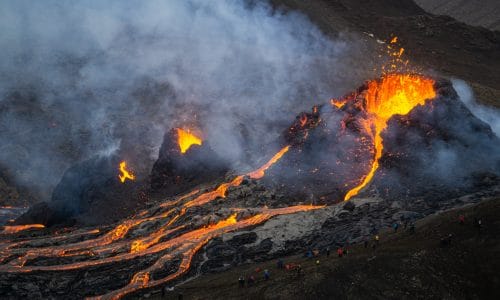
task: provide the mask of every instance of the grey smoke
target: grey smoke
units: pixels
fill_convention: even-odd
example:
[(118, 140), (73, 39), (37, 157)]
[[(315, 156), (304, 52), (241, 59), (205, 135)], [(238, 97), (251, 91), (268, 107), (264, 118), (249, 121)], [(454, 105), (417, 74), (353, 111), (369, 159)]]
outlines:
[(461, 100), (474, 115), (483, 121), (489, 124), (494, 133), (500, 138), (500, 110), (490, 107), (482, 105), (477, 102), (473, 92), (471, 88), (465, 81), (457, 79), (452, 79), (453, 87), (457, 92)]
[[(296, 113), (354, 88), (365, 79), (373, 76), (371, 60), (356, 39), (344, 33), (334, 39), (325, 36), (304, 16), (297, 13), (277, 11), (264, 2), (183, 0), (171, 1), (53, 1), (1, 1), (0, 6), (0, 47), (3, 51), (0, 66), (0, 167), (7, 169), (18, 182), (33, 189), (46, 199), (67, 168), (74, 163), (96, 155), (108, 155), (115, 153), (130, 161), (141, 177), (147, 175), (156, 156), (164, 132), (172, 127), (190, 124), (201, 128), (205, 138), (220, 155), (236, 162), (243, 157), (242, 141), (252, 141), (254, 149), (261, 149), (274, 141)], [(240, 135), (242, 126), (249, 136)]]

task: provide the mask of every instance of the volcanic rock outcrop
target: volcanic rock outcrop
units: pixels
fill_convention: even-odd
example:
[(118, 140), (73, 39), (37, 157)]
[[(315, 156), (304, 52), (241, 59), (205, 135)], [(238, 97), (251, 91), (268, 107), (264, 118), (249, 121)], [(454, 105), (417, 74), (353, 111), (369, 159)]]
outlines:
[(211, 149), (209, 143), (205, 142), (197, 144), (189, 144), (186, 149), (181, 149), (179, 141), (179, 129), (172, 129), (164, 135), (163, 142), (159, 152), (159, 156), (152, 169), (151, 174), (151, 187), (154, 192), (160, 192), (164, 195), (169, 196), (184, 192), (200, 184), (212, 181), (224, 175), (229, 170), (229, 165)]
[(51, 201), (47, 203), (43, 202), (36, 204), (16, 220), (16, 224), (25, 224), (40, 223), (48, 226), (61, 223), (71, 224), (77, 221), (87, 224), (98, 224), (114, 222), (130, 214), (142, 201), (140, 183), (128, 180), (125, 184), (121, 183), (118, 177), (118, 167), (120, 162), (118, 156), (105, 157), (97, 156), (90, 159), (74, 165), (65, 172), (60, 182), (54, 190)]

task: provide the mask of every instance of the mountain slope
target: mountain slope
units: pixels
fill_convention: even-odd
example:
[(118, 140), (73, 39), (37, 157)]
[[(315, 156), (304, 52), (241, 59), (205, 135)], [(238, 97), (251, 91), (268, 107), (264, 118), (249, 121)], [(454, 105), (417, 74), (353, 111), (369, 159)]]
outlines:
[[(219, 274), (206, 275), (178, 287), (166, 295), (166, 299), (175, 299), (180, 292), (188, 299), (357, 299), (499, 299), (500, 291), (496, 288), (500, 282), (500, 277), (497, 271), (500, 267), (500, 260), (497, 255), (500, 250), (500, 240), (497, 233), (500, 229), (500, 221), (497, 216), (500, 211), (500, 198), (496, 198), (474, 205), (430, 216), (417, 222), (415, 235), (401, 229), (395, 235), (390, 228), (382, 233), (379, 247), (365, 249), (362, 244), (352, 246), (349, 255), (341, 258), (337, 257), (334, 248), (329, 258), (323, 253), (317, 258), (321, 262), (317, 266), (315, 260), (296, 256), (283, 258), (285, 263), (301, 263), (303, 270), (302, 275), (297, 276), (296, 272), (276, 269), (276, 261), (241, 266)], [(239, 288), (237, 280), (240, 275), (249, 276), (256, 273), (257, 282), (254, 286)], [(270, 281), (264, 281), (262, 271), (255, 273), (256, 268), (270, 270), (271, 277)], [(473, 225), (474, 218), (481, 218), (483, 225), (481, 231)], [(465, 224), (460, 226), (458, 219), (459, 214), (465, 214)], [(445, 238), (452, 234), (451, 243), (447, 245), (440, 240)], [(155, 291), (152, 298), (161, 299), (159, 291)]]
[(334, 35), (344, 31), (349, 31), (371, 33), (378, 39), (387, 40), (393, 35), (398, 36), (408, 58), (413, 62), (419, 65), (436, 71), (446, 75), (463, 79), (472, 85), (477, 96), (484, 104), (500, 107), (500, 61), (500, 32), (472, 26), (460, 22), (448, 16), (436, 16), (426, 12), (411, 0), (327, 0), (311, 1), (289, 0), (271, 0), (274, 6), (288, 10), (296, 10), (306, 14), (325, 34)]

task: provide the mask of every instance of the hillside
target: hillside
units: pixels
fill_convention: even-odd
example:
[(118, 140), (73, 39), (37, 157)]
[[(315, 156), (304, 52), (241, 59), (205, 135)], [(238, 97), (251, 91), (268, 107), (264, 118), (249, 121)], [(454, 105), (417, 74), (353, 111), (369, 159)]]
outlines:
[[(500, 260), (497, 254), (500, 250), (500, 240), (497, 234), (500, 229), (500, 222), (497, 217), (500, 212), (500, 199), (496, 198), (485, 202), (427, 217), (417, 222), (415, 235), (401, 229), (396, 235), (389, 229), (382, 233), (379, 247), (366, 249), (361, 245), (353, 245), (348, 255), (341, 258), (337, 257), (334, 248), (329, 258), (323, 253), (317, 258), (320, 262), (318, 267), (313, 259), (294, 256), (284, 258), (284, 263), (302, 264), (303, 274), (299, 276), (293, 271), (278, 270), (275, 261), (241, 266), (219, 274), (203, 275), (197, 279), (179, 286), (173, 291), (167, 293), (166, 299), (176, 299), (181, 292), (186, 299), (363, 299), (498, 299), (500, 293), (497, 288), (499, 281)], [(237, 278), (242, 275), (256, 274), (257, 282), (253, 287), (238, 288)], [(256, 268), (270, 270), (271, 277), (270, 281), (264, 281), (262, 271), (255, 273)], [(481, 218), (483, 225), (480, 231), (473, 224), (474, 218)], [(443, 245), (441, 239), (446, 237), (452, 233), (451, 245)], [(157, 299), (161, 299), (160, 290), (145, 295)], [(465, 215), (465, 225), (460, 225), (457, 218), (461, 214)]]
[(333, 36), (346, 31), (362, 33), (370, 33), (380, 40), (387, 40), (393, 35), (398, 36), (402, 46), (407, 50), (406, 54), (411, 61), (419, 65), (452, 77), (457, 77), (465, 80), (471, 84), (478, 98), (485, 104), (500, 107), (500, 75), (498, 71), (500, 67), (500, 32), (467, 25), (448, 16), (437, 16), (425, 11), (411, 0), (329, 0), (311, 1), (289, 0), (272, 0), (271, 2), (277, 7), (289, 10), (296, 10), (305, 14), (325, 33)]
[(434, 0), (416, 0), (415, 2), (427, 11), (435, 14), (448, 15), (466, 23), (476, 26), (482, 26), (494, 30), (500, 30), (500, 2), (493, 0), (469, 0), (465, 1), (461, 0), (442, 0), (438, 1)]

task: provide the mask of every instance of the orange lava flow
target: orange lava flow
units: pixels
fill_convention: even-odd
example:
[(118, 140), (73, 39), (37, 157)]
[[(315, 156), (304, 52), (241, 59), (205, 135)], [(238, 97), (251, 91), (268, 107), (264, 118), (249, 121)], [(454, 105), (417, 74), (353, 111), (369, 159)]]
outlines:
[(118, 176), (122, 184), (123, 183), (128, 179), (131, 180), (135, 180), (135, 175), (130, 172), (126, 170), (127, 165), (125, 161), (122, 161), (119, 165), (119, 171), (122, 173), (118, 175)]
[[(15, 261), (15, 265), (22, 266), (30, 259), (37, 256), (44, 256), (46, 257), (79, 255), (83, 253), (101, 253), (112, 252), (125, 245), (115, 243), (116, 241), (124, 238), (131, 229), (146, 222), (153, 221), (166, 218), (172, 214), (175, 209), (171, 209), (166, 212), (149, 217), (143, 217), (134, 219), (126, 220), (104, 235), (97, 238), (71, 244), (51, 247), (30, 249), (21, 259)], [(193, 199), (186, 202), (180, 208), (180, 213), (171, 218), (166, 225), (156, 232), (145, 238), (133, 240), (130, 244), (129, 253), (137, 253), (149, 248), (157, 243), (162, 237), (171, 232), (168, 228), (185, 213), (187, 208), (203, 205), (219, 197), (225, 198), (228, 187), (234, 187), (239, 186), (242, 182), (245, 176), (241, 175), (236, 177), (231, 181), (220, 184), (217, 188), (211, 191), (203, 193)], [(279, 160), (289, 148), (287, 145), (271, 158), (266, 164), (247, 175), (253, 178), (262, 178), (264, 171)], [(196, 190), (180, 197), (176, 201), (168, 202), (168, 205), (161, 204), (160, 207), (170, 206), (179, 203), (180, 201), (195, 195), (200, 191)], [(82, 263), (71, 266), (64, 266), (65, 269), (79, 268), (86, 265)], [(260, 177), (250, 174), (262, 174)], [(96, 250), (90, 251), (91, 247)]]
[[(239, 175), (229, 182), (223, 183), (216, 188), (215, 190), (201, 194), (201, 195), (185, 204), (184, 207), (188, 208), (190, 207), (202, 205), (211, 201), (218, 197), (225, 198), (226, 192), (229, 187), (235, 187), (240, 185), (245, 176)], [(285, 146), (277, 153), (265, 164), (259, 168), (245, 175), (253, 179), (260, 179), (265, 175), (265, 171), (274, 164), (288, 151), (290, 146)]]
[[(210, 240), (225, 233), (233, 231), (262, 223), (274, 216), (318, 209), (325, 206), (299, 205), (290, 207), (271, 209), (264, 209), (260, 213), (246, 219), (237, 220), (235, 213), (226, 219), (207, 227), (194, 230), (171, 240), (156, 246), (147, 251), (158, 251), (159, 247), (163, 248), (165, 247), (174, 248), (173, 250), (156, 261), (151, 267), (136, 273), (128, 285), (120, 289), (92, 299), (119, 299), (127, 295), (140, 289), (154, 287), (172, 280), (184, 274), (189, 270), (194, 254)], [(182, 255), (182, 260), (176, 272), (164, 278), (155, 280), (150, 280), (150, 274), (154, 271), (163, 268), (165, 262), (179, 255)]]
[(183, 154), (193, 145), (202, 145), (202, 139), (196, 136), (189, 131), (191, 130), (186, 130), (179, 128), (177, 128), (178, 142), (179, 148), (182, 154)]
[[(0, 245), (0, 273), (24, 273), (36, 271), (66, 271), (127, 261), (146, 256), (159, 255), (158, 259), (150, 266), (134, 274), (126, 286), (95, 298), (98, 299), (117, 299), (140, 289), (153, 287), (177, 278), (189, 270), (194, 255), (210, 240), (225, 233), (262, 223), (274, 216), (322, 208), (323, 206), (302, 205), (273, 209), (264, 208), (255, 210), (253, 216), (238, 221), (237, 209), (227, 218), (206, 226), (190, 229), (191, 223), (179, 225), (175, 223), (190, 207), (201, 206), (219, 197), (224, 198), (229, 188), (239, 186), (243, 181), (245, 175), (240, 175), (208, 192), (202, 193), (197, 189), (191, 192), (138, 213), (135, 217), (123, 221), (107, 232), (96, 237), (91, 235), (100, 234), (99, 229), (57, 235), (50, 237), (30, 239), (14, 242), (7, 241)], [(280, 159), (288, 150), (290, 146), (286, 146), (277, 153), (265, 164), (258, 169), (247, 174), (250, 178), (261, 178), (266, 170)], [(176, 272), (165, 277), (153, 279), (151, 274), (164, 268), (165, 263), (179, 257), (181, 261)], [(29, 262), (40, 258), (59, 257), (81, 257), (76, 261), (58, 264), (40, 265), (33, 265)]]
[(41, 224), (29, 224), (27, 225), (20, 225), (4, 226), (3, 232), (2, 230), (0, 233), (3, 234), (10, 234), (15, 233), (26, 230), (31, 229), (38, 229), (45, 228), (45, 226)]
[(423, 105), (427, 99), (433, 99), (436, 95), (433, 80), (419, 75), (405, 74), (388, 74), (379, 81), (374, 80), (368, 83), (368, 87), (365, 97), (366, 101), (365, 108), (368, 114), (368, 118), (363, 125), (372, 138), (374, 143), (375, 152), (373, 162), (369, 172), (365, 175), (360, 184), (350, 190), (344, 197), (344, 202), (353, 197), (371, 181), (379, 165), (379, 159), (381, 158), (383, 150), (383, 140), (381, 136), (382, 131), (387, 127), (387, 122), (393, 115), (406, 115), (415, 107), (419, 105)]
[(258, 179), (262, 178), (265, 174), (265, 172), (269, 167), (275, 163), (289, 150), (290, 146), (288, 145), (284, 147), (277, 153), (265, 164), (256, 170), (246, 174), (248, 176), (253, 179)]
[(243, 176), (239, 176), (235, 177), (231, 182), (227, 182), (220, 185), (214, 190), (209, 192), (204, 193), (192, 200), (188, 202), (183, 206), (187, 208), (195, 206), (199, 206), (209, 202), (217, 198), (218, 197), (225, 198), (225, 196), (226, 192), (229, 187), (239, 186), (243, 180)]

